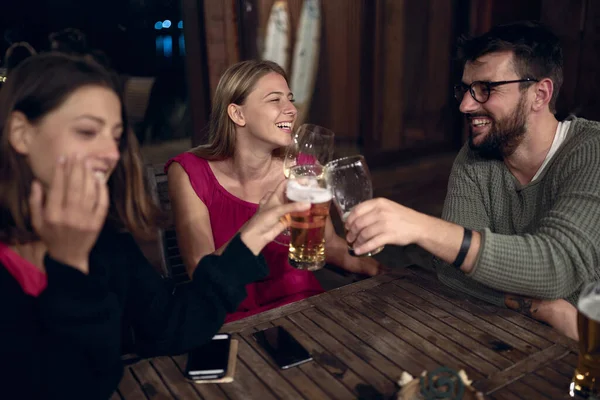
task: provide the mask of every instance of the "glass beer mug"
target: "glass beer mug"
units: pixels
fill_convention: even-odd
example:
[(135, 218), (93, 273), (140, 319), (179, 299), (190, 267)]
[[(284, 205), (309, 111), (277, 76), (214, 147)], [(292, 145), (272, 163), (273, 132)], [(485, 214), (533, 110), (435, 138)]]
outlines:
[(600, 395), (600, 281), (586, 285), (580, 295), (578, 303), (578, 313), (579, 355), (578, 364), (574, 374), (570, 388), (570, 396), (585, 399), (598, 399)]
[(323, 167), (319, 165), (308, 164), (290, 167), (289, 179), (286, 188), (286, 196), (288, 201), (295, 202), (299, 201), (311, 203), (311, 207), (308, 211), (290, 213), (290, 227), (289, 264), (298, 269), (313, 271), (320, 269), (325, 265), (325, 228), (333, 195), (323, 176)]
[[(338, 211), (344, 224), (353, 207), (365, 201), (373, 198), (372, 179), (364, 157), (359, 155), (333, 160), (326, 165), (326, 179), (331, 188), (334, 198), (334, 203)], [(383, 246), (363, 255), (364, 256), (371, 256), (383, 251)], [(350, 255), (355, 256), (353, 248), (353, 243), (347, 243), (348, 251)], [(347, 232), (345, 232), (345, 237), (347, 236)]]

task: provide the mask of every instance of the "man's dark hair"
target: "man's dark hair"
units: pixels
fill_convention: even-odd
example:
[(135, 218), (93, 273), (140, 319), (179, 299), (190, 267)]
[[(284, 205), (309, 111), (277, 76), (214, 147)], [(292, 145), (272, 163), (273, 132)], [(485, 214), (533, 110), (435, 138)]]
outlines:
[[(539, 79), (548, 78), (552, 80), (554, 89), (549, 105), (550, 111), (555, 113), (558, 94), (563, 82), (563, 54), (558, 37), (546, 26), (536, 21), (521, 21), (494, 27), (485, 34), (475, 37), (461, 37), (458, 42), (458, 56), (463, 66), (470, 61), (474, 61), (487, 54), (496, 52), (511, 51), (514, 55), (514, 69), (521, 79), (530, 78)], [(521, 83), (521, 88), (527, 87), (529, 83)]]

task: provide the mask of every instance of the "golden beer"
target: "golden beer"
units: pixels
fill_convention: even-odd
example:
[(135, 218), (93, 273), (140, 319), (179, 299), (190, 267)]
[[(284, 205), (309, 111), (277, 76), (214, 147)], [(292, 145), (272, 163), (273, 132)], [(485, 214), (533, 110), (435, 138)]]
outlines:
[(578, 305), (579, 360), (571, 385), (570, 395), (586, 399), (600, 396), (600, 281), (587, 287), (583, 290)]
[[(311, 208), (305, 211), (290, 214), (290, 231), (289, 264), (298, 269), (313, 271), (322, 268), (325, 264), (325, 227), (332, 198), (331, 191), (324, 186), (324, 180), (315, 175), (311, 177), (295, 177), (289, 180), (287, 184), (286, 195), (289, 201), (311, 202)], [(301, 166), (304, 170), (308, 166)], [(298, 169), (294, 172), (298, 175)], [(293, 170), (301, 167), (294, 167)]]
[[(344, 237), (346, 240), (348, 252), (350, 255), (355, 257), (357, 256), (354, 251), (353, 247), (353, 243), (348, 242), (346, 238), (347, 238), (348, 231), (344, 226), (344, 231), (345, 235)], [(378, 248), (371, 252), (365, 253), (360, 255), (359, 257), (369, 257), (377, 254), (381, 252), (384, 248), (384, 246), (382, 246)], [(342, 222), (345, 223), (349, 215), (350, 215), (350, 211), (346, 212), (342, 215)]]

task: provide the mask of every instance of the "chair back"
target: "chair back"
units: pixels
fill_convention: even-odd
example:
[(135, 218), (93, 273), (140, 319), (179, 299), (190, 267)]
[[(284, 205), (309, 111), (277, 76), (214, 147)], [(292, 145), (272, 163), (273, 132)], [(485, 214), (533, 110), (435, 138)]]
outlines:
[[(190, 281), (179, 250), (174, 225), (170, 224), (167, 228), (159, 230), (158, 244), (161, 262), (160, 270), (163, 277), (172, 279), (176, 285)], [(155, 164), (146, 166), (147, 177), (150, 187), (153, 199), (168, 216), (172, 217), (171, 206), (168, 191), (168, 184), (167, 175), (164, 171), (164, 164)], [(169, 218), (170, 222), (174, 219)]]

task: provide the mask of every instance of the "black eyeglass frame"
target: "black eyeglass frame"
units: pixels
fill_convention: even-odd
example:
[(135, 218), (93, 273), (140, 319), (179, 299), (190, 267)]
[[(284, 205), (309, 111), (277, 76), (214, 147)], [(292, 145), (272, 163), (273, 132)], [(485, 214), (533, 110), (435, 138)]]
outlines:
[[(539, 82), (539, 80), (534, 78), (526, 78), (522, 79), (503, 81), (474, 81), (469, 85), (462, 83), (454, 85), (454, 96), (457, 101), (461, 102), (467, 90), (468, 90), (474, 100), (479, 103), (482, 104), (488, 101), (490, 97), (492, 88), (503, 85), (512, 83)], [(485, 100), (480, 101), (476, 98), (473, 87), (477, 84), (481, 84), (485, 85), (486, 89), (487, 96)], [(460, 98), (456, 97), (459, 90), (462, 95)]]

